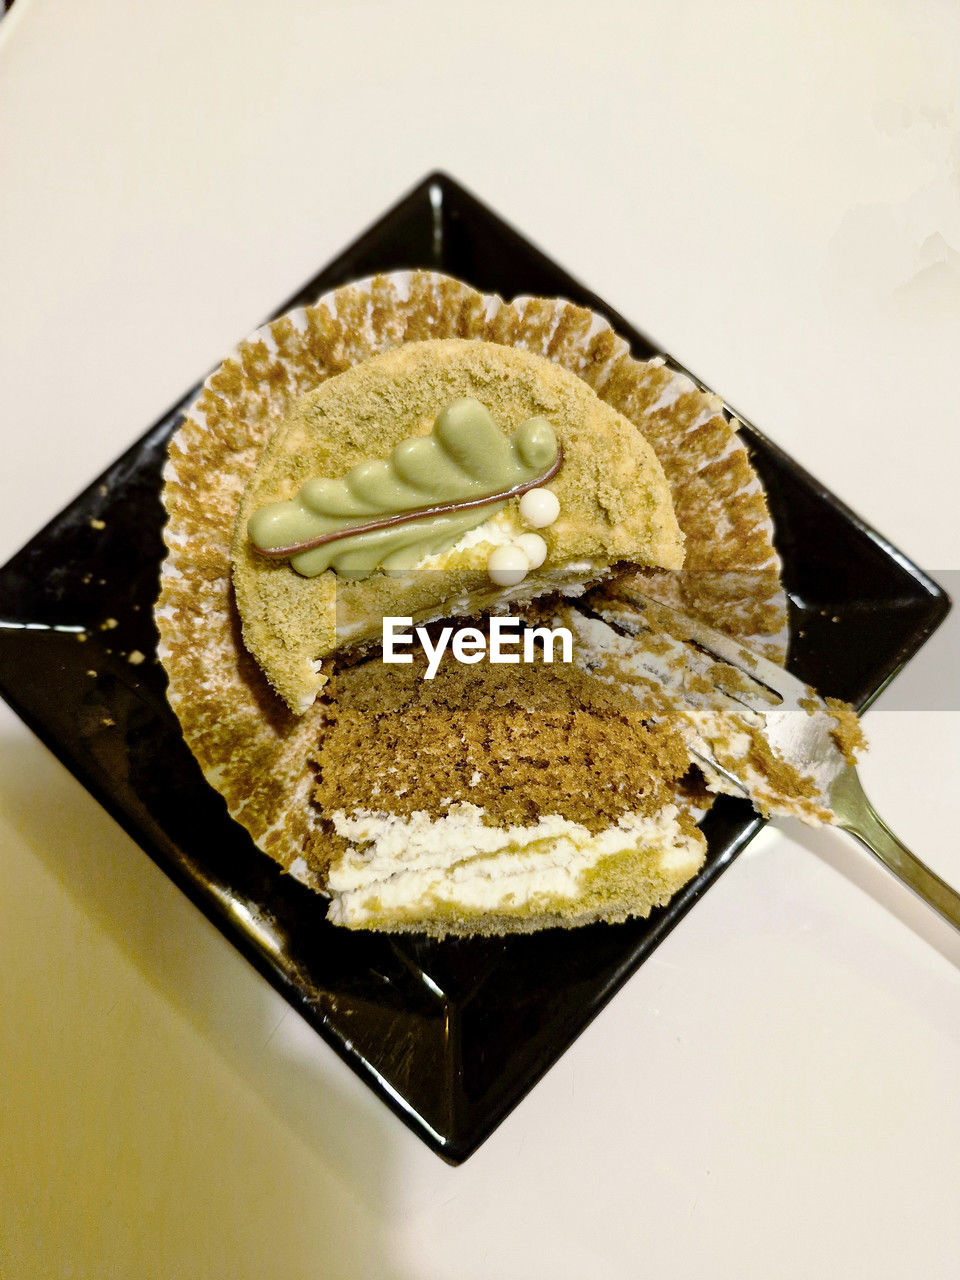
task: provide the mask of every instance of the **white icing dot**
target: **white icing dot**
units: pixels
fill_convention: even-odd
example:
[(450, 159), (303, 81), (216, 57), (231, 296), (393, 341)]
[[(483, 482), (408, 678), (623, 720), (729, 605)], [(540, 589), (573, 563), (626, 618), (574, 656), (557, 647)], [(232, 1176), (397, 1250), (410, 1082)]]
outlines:
[(519, 500), (520, 515), (527, 524), (533, 528), (542, 528), (553, 524), (560, 514), (560, 502), (552, 491), (544, 488), (535, 488), (524, 493)]
[(548, 549), (545, 541), (540, 535), (533, 533), (525, 533), (515, 538), (514, 545), (521, 549), (526, 556), (529, 562), (530, 569), (537, 569), (543, 564), (546, 558)]
[(505, 545), (494, 548), (487, 561), (487, 572), (492, 581), (498, 585), (511, 586), (521, 582), (530, 568), (530, 562), (522, 549), (514, 545)]

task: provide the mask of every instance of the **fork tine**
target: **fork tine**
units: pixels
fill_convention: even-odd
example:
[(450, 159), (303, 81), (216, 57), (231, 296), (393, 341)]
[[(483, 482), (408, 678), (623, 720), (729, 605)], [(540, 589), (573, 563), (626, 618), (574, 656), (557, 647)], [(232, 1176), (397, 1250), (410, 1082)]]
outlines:
[(689, 755), (706, 771), (708, 777), (710, 772), (718, 774), (735, 788), (737, 794), (749, 798), (749, 791), (741, 779), (723, 766), (711, 755), (704, 751), (692, 746), (688, 746)]
[[(656, 625), (657, 615), (666, 620), (666, 629), (678, 638), (693, 641), (713, 657), (734, 667), (775, 694), (786, 703), (799, 704), (801, 698), (809, 697), (814, 691), (798, 678), (763, 656), (754, 652), (734, 639), (710, 627), (689, 615), (650, 597), (638, 597), (635, 607), (644, 615), (649, 615), (649, 623)], [(614, 605), (605, 602), (591, 606), (607, 621), (625, 622), (630, 618), (631, 606), (618, 602)]]

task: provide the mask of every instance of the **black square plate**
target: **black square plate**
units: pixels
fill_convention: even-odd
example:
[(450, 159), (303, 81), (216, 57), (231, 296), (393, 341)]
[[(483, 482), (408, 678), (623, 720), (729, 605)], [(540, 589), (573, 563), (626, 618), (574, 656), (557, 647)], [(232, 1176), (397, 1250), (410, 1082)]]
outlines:
[[(162, 557), (160, 475), (165, 446), (195, 388), (0, 570), (0, 691), (23, 719), (215, 924), (404, 1121), (441, 1156), (455, 1164), (470, 1155), (568, 1046), (762, 825), (745, 802), (722, 797), (704, 822), (710, 852), (704, 870), (666, 907), (647, 920), (501, 939), (435, 940), (350, 933), (327, 925), (324, 903), (261, 855), (203, 779), (166, 704), (152, 615)], [(822, 691), (866, 706), (924, 642), (950, 608), (944, 592), (757, 431), (746, 425), (743, 434), (769, 495), (794, 616), (791, 668)], [(431, 174), (280, 309), (279, 314), (355, 277), (406, 267), (433, 267), (508, 298), (523, 293), (565, 297), (605, 314), (641, 359), (658, 353), (647, 339), (450, 178)], [(147, 658), (136, 666), (127, 657), (137, 649)]]

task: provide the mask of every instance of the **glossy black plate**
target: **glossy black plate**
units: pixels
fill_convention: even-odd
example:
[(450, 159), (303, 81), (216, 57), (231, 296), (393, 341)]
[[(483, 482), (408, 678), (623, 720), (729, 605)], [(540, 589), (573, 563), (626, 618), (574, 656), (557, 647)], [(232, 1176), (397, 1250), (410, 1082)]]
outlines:
[[(721, 798), (704, 823), (711, 851), (702, 873), (668, 905), (645, 921), (507, 939), (435, 941), (347, 933), (326, 924), (324, 903), (261, 856), (200, 775), (166, 703), (152, 617), (162, 555), (160, 473), (166, 442), (194, 388), (0, 571), (0, 691), (24, 720), (233, 943), (424, 1141), (451, 1163), (463, 1161), (487, 1137), (760, 828), (747, 803)], [(946, 593), (749, 425), (744, 435), (769, 494), (794, 615), (793, 670), (825, 692), (865, 706), (926, 640), (950, 608)], [(430, 175), (281, 308), (280, 313), (352, 278), (401, 267), (432, 266), (508, 298), (523, 293), (565, 296), (605, 314), (641, 358), (657, 353), (646, 338), (447, 176)], [(127, 661), (134, 649), (147, 657), (139, 666)]]

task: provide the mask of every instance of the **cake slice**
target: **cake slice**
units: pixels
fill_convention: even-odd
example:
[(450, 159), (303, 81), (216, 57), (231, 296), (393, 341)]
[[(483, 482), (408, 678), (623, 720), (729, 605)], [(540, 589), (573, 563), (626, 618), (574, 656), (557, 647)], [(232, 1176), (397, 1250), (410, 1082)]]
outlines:
[(445, 339), (410, 342), (354, 365), (301, 398), (265, 448), (242, 496), (233, 539), (233, 580), (245, 644), (285, 703), (298, 714), (308, 709), (327, 679), (323, 661), (337, 651), (379, 643), (384, 616), (411, 617), (415, 625), (441, 617), (480, 615), (511, 601), (524, 602), (549, 593), (576, 595), (624, 561), (673, 569), (683, 562), (683, 541), (662, 467), (640, 430), (570, 371), (532, 353), (483, 340)]
[(336, 673), (329, 688), (329, 721), (312, 757), (319, 776), (313, 799), (324, 819), (306, 854), (311, 874), (331, 898), (329, 920), (349, 928), (446, 934), (498, 934), (643, 916), (664, 903), (701, 867), (707, 844), (688, 813), (678, 807), (676, 783), (689, 767), (684, 743), (668, 725), (649, 723), (635, 697), (600, 682), (572, 666), (472, 667), (444, 664), (433, 681), (424, 681), (422, 669), (369, 660)]

